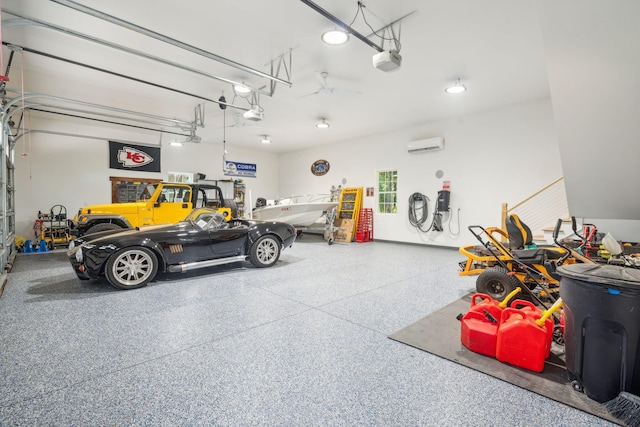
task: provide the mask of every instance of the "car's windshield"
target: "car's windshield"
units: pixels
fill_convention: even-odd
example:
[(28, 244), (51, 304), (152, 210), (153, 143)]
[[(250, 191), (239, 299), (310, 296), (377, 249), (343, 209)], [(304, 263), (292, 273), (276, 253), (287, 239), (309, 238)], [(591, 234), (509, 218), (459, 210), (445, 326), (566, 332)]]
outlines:
[(186, 219), (186, 221), (189, 221), (200, 228), (206, 230), (216, 230), (221, 228), (227, 225), (224, 216), (215, 210), (211, 209), (203, 208), (194, 209)]

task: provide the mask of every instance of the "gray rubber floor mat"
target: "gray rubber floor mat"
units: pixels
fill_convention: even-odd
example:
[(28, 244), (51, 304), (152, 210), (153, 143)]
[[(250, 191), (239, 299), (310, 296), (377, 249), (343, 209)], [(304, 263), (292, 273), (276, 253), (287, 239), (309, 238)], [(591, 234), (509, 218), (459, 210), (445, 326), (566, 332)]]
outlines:
[(472, 352), (461, 344), (460, 333), (460, 323), (457, 319), (458, 314), (464, 314), (469, 310), (472, 293), (464, 297), (389, 336), (391, 339), (463, 365), (562, 403), (615, 423), (621, 422), (611, 416), (603, 405), (574, 390), (568, 379), (564, 361), (563, 346), (553, 345), (551, 356), (546, 360), (543, 372), (537, 373), (503, 363), (493, 358)]

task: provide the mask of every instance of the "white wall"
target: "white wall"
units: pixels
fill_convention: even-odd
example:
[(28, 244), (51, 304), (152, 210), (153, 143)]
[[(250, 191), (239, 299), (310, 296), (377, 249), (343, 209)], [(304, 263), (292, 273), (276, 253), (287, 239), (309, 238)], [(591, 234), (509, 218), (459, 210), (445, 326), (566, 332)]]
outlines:
[[(466, 228), (470, 225), (499, 226), (501, 204), (505, 202), (513, 205), (561, 176), (562, 172), (550, 100), (546, 99), (499, 110), (414, 127), (342, 143), (319, 147), (280, 155), (280, 195), (328, 192), (329, 188), (346, 180), (346, 187), (376, 187), (376, 171), (386, 169), (398, 169), (398, 214), (377, 214), (374, 209), (374, 239), (458, 247), (464, 244), (478, 243)], [(444, 223), (445, 232), (422, 233), (411, 226), (408, 219), (409, 196), (416, 191), (425, 194), (431, 199), (429, 224), (438, 190), (442, 189), (443, 179), (451, 182), (451, 218)], [(406, 145), (408, 141), (437, 136), (445, 136), (445, 150), (416, 154), (407, 153)], [(316, 177), (310, 171), (311, 163), (319, 159), (330, 161), (330, 171), (326, 176)], [(364, 206), (374, 208), (375, 197), (365, 197)], [(441, 169), (445, 175), (440, 179), (436, 178), (435, 173)]]
[[(571, 213), (597, 225), (599, 231), (610, 232), (618, 239), (634, 242), (640, 241), (640, 199), (634, 195), (634, 184), (640, 180), (638, 136), (640, 132), (640, 122), (637, 118), (640, 111), (640, 98), (637, 91), (640, 86), (640, 28), (637, 18), (640, 14), (640, 3), (636, 0), (617, 0), (611, 3), (594, 0), (539, 0), (540, 19), (544, 43), (548, 78), (564, 172), (568, 202)], [(631, 90), (616, 90), (616, 85), (622, 86)]]
[[(498, 226), (500, 219), (500, 207), (503, 202), (515, 204), (562, 175), (551, 104), (548, 99), (503, 109), (414, 127), (346, 142), (278, 155), (237, 148), (227, 142), (228, 160), (257, 163), (258, 178), (246, 178), (245, 182), (254, 202), (257, 197), (273, 198), (296, 194), (327, 193), (332, 186), (347, 182), (343, 187), (376, 187), (376, 170), (397, 169), (399, 182), (398, 214), (374, 214), (374, 235), (376, 239), (456, 247), (476, 242), (467, 229), (467, 225)], [(108, 141), (41, 134), (19, 140), (16, 147), (16, 233), (31, 238), (33, 222), (39, 210), (48, 211), (54, 204), (64, 204), (71, 215), (82, 205), (109, 202), (111, 198), (110, 176), (157, 177), (165, 179), (167, 171), (202, 172), (210, 179), (225, 179), (222, 173), (222, 143), (216, 140), (176, 147), (169, 146), (167, 137), (162, 146), (162, 174), (129, 172), (108, 168)], [(442, 188), (443, 180), (451, 181), (451, 218), (445, 217), (444, 232), (421, 233), (408, 223), (408, 196), (417, 191), (430, 197), (430, 222), (437, 191)], [(406, 146), (409, 141), (436, 136), (445, 136), (445, 150), (416, 154), (407, 153)], [(90, 135), (100, 134), (101, 129), (93, 124), (74, 124), (72, 128), (57, 121), (31, 127)], [(107, 129), (110, 138), (158, 145), (157, 135), (142, 140), (126, 131)], [(310, 172), (311, 164), (318, 159), (327, 159), (331, 166), (328, 175), (317, 177)], [(375, 208), (375, 197), (365, 197), (364, 206)], [(435, 175), (437, 169), (445, 173), (440, 180)]]
[[(39, 211), (48, 212), (53, 205), (60, 204), (65, 206), (71, 218), (80, 207), (88, 204), (111, 203), (111, 183), (108, 176), (141, 177), (167, 179), (167, 171), (196, 172), (205, 173), (208, 179), (230, 179), (222, 173), (222, 143), (218, 141), (204, 141), (199, 144), (186, 144), (181, 147), (173, 147), (168, 144), (171, 138), (166, 134), (163, 138), (161, 157), (161, 173), (136, 172), (109, 168), (108, 141), (37, 133), (17, 141), (15, 152), (16, 202), (16, 234), (28, 238), (33, 238), (32, 227)], [(278, 186), (278, 157), (274, 154), (237, 148), (227, 143), (228, 160), (257, 164), (257, 178), (244, 178), (247, 190), (273, 197)], [(144, 133), (111, 128), (102, 128), (91, 122), (69, 124), (59, 120), (39, 120), (30, 128), (52, 130), (87, 135), (106, 135), (110, 138), (159, 146), (160, 139), (157, 133)]]
[[(638, 89), (640, 85), (640, 27), (637, 20), (640, 15), (640, 2), (633, 0), (620, 0), (604, 3), (597, 0), (573, 0), (559, 1), (545, 0), (540, 2), (541, 17), (549, 81), (561, 152), (569, 205), (572, 213), (581, 217), (640, 221), (640, 199), (628, 191), (640, 180), (638, 136), (640, 132)], [(623, 85), (631, 90), (615, 90), (619, 81)], [(620, 197), (627, 194), (632, 197)]]

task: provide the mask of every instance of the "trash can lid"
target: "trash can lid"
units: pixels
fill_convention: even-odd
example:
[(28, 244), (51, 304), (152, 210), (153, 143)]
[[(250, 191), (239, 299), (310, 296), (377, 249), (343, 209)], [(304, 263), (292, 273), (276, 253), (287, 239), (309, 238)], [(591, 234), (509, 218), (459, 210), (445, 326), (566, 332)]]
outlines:
[(636, 289), (640, 288), (640, 269), (636, 269), (627, 267), (604, 264), (571, 264), (564, 266), (558, 267), (557, 271), (561, 276), (574, 279), (608, 285), (616, 285)]

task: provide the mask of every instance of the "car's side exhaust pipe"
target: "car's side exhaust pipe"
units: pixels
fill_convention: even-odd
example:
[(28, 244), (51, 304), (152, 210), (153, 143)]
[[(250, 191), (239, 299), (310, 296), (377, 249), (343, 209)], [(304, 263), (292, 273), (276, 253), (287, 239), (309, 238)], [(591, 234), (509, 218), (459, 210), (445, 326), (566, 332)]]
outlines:
[(217, 259), (202, 261), (169, 266), (168, 269), (169, 272), (181, 272), (183, 273), (187, 271), (202, 268), (233, 263), (238, 262), (246, 261), (249, 257), (246, 255), (239, 255), (239, 256)]

